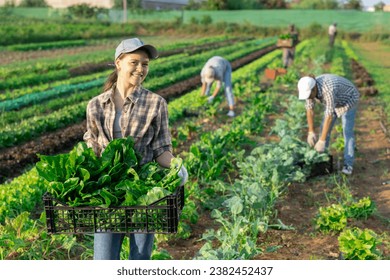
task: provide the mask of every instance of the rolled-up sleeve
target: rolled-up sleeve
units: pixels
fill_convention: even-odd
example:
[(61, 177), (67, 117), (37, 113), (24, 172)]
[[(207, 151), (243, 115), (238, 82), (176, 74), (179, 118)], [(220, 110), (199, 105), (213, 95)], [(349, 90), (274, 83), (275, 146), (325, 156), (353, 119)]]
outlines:
[(166, 151), (172, 152), (171, 136), (169, 128), (169, 121), (167, 104), (165, 100), (161, 98), (159, 109), (155, 120), (154, 133), (154, 137), (152, 145), (153, 153), (153, 157), (156, 158)]
[(315, 103), (313, 99), (307, 99), (305, 105), (306, 110), (312, 110), (314, 109), (314, 105)]

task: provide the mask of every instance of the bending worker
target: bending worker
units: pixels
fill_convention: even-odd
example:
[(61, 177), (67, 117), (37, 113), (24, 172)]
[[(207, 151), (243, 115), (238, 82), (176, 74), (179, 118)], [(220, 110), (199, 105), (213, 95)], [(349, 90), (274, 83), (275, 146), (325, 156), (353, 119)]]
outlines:
[(208, 96), (212, 83), (216, 80), (217, 84), (215, 89), (212, 94), (208, 99), (210, 104), (218, 93), (223, 83), (225, 88), (225, 93), (229, 107), (229, 111), (227, 115), (230, 117), (235, 117), (234, 108), (234, 99), (232, 89), (231, 77), (232, 73), (232, 69), (230, 63), (225, 59), (219, 56), (214, 56), (208, 60), (204, 66), (201, 71), (202, 93), (200, 94)]
[[(342, 172), (348, 175), (352, 174), (353, 169), (355, 144), (354, 131), (355, 118), (359, 96), (360, 95), (356, 87), (348, 80), (339, 76), (331, 74), (324, 74), (317, 77), (311, 76), (306, 76), (301, 78), (298, 83), (299, 99), (306, 100), (306, 109), (308, 128), (308, 136), (307, 140), (310, 146), (313, 146), (319, 152), (324, 152), (329, 145), (331, 131), (337, 119), (342, 117), (342, 124), (344, 140), (344, 164)], [(314, 126), (314, 110), (315, 99), (319, 100), (325, 107), (324, 115), (320, 130), (320, 136), (317, 142)]]

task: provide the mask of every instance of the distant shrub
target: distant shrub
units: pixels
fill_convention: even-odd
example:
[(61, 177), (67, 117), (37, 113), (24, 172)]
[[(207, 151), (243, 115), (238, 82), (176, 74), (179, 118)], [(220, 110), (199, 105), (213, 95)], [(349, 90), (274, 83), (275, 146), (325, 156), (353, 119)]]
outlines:
[(71, 16), (76, 18), (87, 19), (97, 18), (99, 14), (107, 14), (108, 10), (103, 8), (95, 7), (82, 3), (84, 4), (79, 4), (68, 7), (68, 11)]
[(206, 25), (211, 24), (212, 22), (212, 17), (209, 15), (203, 15), (203, 16), (200, 21), (201, 24)]
[(6, 1), (4, 5), (0, 7), (0, 14), (1, 18), (4, 18), (12, 14), (13, 10), (12, 8), (16, 6), (15, 5), (14, 1)]
[(45, 0), (22, 0), (19, 6), (20, 7), (48, 7), (48, 5)]
[(190, 19), (190, 23), (191, 25), (195, 24), (199, 24), (199, 20), (195, 17), (193, 15)]
[(6, 0), (3, 6), (4, 7), (15, 7), (16, 6), (15, 1), (16, 0)]
[(182, 25), (183, 23), (183, 17), (181, 16), (176, 16), (174, 19), (174, 23), (177, 25)]
[(233, 23), (226, 23), (226, 27), (224, 31), (227, 34), (233, 34), (237, 32), (238, 28), (237, 24)]
[(312, 23), (302, 32), (303, 37), (310, 37), (323, 36), (327, 33), (325, 33), (326, 29), (318, 23)]

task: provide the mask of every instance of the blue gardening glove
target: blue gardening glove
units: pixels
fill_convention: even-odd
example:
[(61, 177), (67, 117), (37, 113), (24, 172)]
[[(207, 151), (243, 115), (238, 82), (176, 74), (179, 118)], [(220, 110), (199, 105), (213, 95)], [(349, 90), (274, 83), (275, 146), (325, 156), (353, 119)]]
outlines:
[(317, 138), (315, 133), (313, 132), (309, 132), (308, 134), (307, 141), (310, 147), (314, 147), (317, 141)]
[(315, 147), (314, 147), (317, 152), (322, 153), (325, 151), (325, 141), (320, 140), (316, 143)]
[(188, 180), (188, 174), (187, 169), (183, 166), (185, 165), (182, 165), (178, 173), (178, 175), (181, 179), (180, 187), (181, 186), (185, 186), (184, 185)]
[(209, 98), (208, 96), (208, 103), (212, 103), (214, 99), (214, 96), (210, 96)]

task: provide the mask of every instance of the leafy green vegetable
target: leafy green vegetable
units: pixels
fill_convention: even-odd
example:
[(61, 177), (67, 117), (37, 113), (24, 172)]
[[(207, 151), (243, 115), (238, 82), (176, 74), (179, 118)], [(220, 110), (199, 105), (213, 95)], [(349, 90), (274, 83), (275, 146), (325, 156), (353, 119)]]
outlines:
[(353, 218), (362, 218), (366, 219), (372, 214), (373, 214), (376, 209), (375, 203), (368, 197), (365, 197), (356, 202), (346, 206), (347, 216)]
[(293, 37), (288, 33), (284, 34), (281, 34), (277, 37), (280, 39), (290, 39)]
[(346, 227), (347, 223), (347, 218), (345, 209), (340, 205), (332, 204), (331, 206), (325, 207), (321, 207), (319, 208), (319, 212), (316, 218), (316, 229), (318, 229), (324, 232), (335, 231), (340, 231), (344, 229)]
[(147, 194), (142, 196), (138, 198), (137, 203), (139, 205), (148, 205), (170, 194), (170, 192), (163, 188), (159, 187), (155, 187), (153, 188), (147, 192)]
[(344, 254), (344, 258), (348, 260), (374, 260), (381, 259), (381, 253), (378, 249), (378, 245), (380, 245), (381, 241), (377, 234), (374, 231), (367, 229), (362, 230), (358, 228), (351, 229), (347, 229), (342, 232), (338, 238), (340, 251)]
[(178, 174), (183, 161), (179, 158), (174, 158), (171, 163), (171, 167), (167, 169), (161, 168), (155, 161), (139, 166), (139, 157), (134, 149), (134, 140), (130, 137), (112, 140), (102, 153), (101, 157), (97, 157), (91, 148), (88, 148), (85, 142), (78, 143), (69, 153), (52, 156), (38, 155), (40, 159), (36, 166), (39, 175), (46, 182), (48, 191), (58, 200), (73, 207), (84, 205), (105, 207), (120, 206), (147, 205), (175, 191), (181, 180)]

